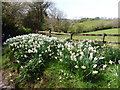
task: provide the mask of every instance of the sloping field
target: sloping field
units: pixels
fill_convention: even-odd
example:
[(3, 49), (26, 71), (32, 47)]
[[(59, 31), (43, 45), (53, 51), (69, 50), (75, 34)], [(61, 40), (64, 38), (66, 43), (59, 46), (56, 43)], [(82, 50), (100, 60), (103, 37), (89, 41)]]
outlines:
[(105, 29), (110, 29), (114, 27), (115, 27), (113, 20), (108, 20), (100, 19), (97, 19), (93, 20), (89, 20), (82, 22), (78, 22), (71, 26), (70, 30), (69, 28), (70, 32), (84, 32), (93, 31)]

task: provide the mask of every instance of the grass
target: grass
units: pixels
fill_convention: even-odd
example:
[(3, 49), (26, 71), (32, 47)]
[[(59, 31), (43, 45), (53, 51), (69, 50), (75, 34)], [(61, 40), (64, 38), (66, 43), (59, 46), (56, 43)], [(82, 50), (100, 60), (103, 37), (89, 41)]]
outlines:
[(90, 26), (94, 26), (98, 24), (96, 23), (100, 23), (99, 22), (103, 24), (106, 23), (110, 22), (111, 21), (113, 20), (107, 20), (101, 19), (98, 19), (94, 20), (89, 20), (82, 22), (79, 23), (85, 25), (89, 27)]
[[(60, 64), (56, 62), (57, 63), (50, 63), (50, 66), (45, 70), (44, 75), (48, 82), (47, 81), (47, 86), (43, 86), (49, 88), (112, 88), (110, 87), (114, 88), (118, 87), (118, 83), (116, 78), (117, 78), (115, 74), (113, 74), (117, 72), (115, 71), (114, 66), (112, 67), (111, 68), (112, 71), (110, 73), (109, 71), (105, 73), (105, 75), (103, 76), (107, 77), (105, 80), (96, 82), (97, 83), (85, 82), (81, 81), (81, 80), (73, 75), (71, 75), (72, 77), (73, 78), (69, 79), (64, 78), (67, 76), (62, 76), (62, 78), (60, 81), (59, 76), (60, 78), (59, 72), (61, 69), (62, 68), (63, 68), (61, 64), (60, 66)], [(70, 73), (66, 71), (64, 71), (67, 73)], [(45, 83), (42, 84), (45, 85)]]
[(55, 88), (53, 87), (58, 88), (62, 88), (60, 87), (65, 88), (112, 88), (110, 87), (114, 88), (118, 87), (118, 83), (116, 78), (117, 78), (115, 74), (116, 72), (113, 65), (113, 67), (111, 67), (111, 70), (113, 71), (109, 72), (109, 71), (105, 73), (105, 75), (103, 76), (107, 77), (105, 80), (96, 82), (97, 83), (86, 82), (82, 82), (84, 81), (78, 80), (80, 79), (74, 76), (73, 75), (71, 79), (66, 79), (63, 75), (63, 79), (61, 79), (61, 83), (58, 77), (60, 76), (58, 75), (60, 74), (56, 73), (60, 71), (60, 68), (62, 68), (62, 64), (61, 66), (59, 65), (57, 64), (59, 63), (51, 63), (52, 67), (51, 65), (45, 72), (47, 72), (46, 75), (46, 76), (49, 75), (49, 80), (51, 80), (51, 83), (50, 81), (47, 87), (51, 88), (49, 87)]
[[(73, 36), (73, 39), (81, 39), (81, 40), (85, 39), (92, 40), (97, 40), (95, 39), (100, 40), (102, 40), (102, 36)], [(108, 36), (106, 38), (105, 36), (105, 41), (111, 41), (118, 42), (118, 37), (114, 37), (110, 36), (112, 37)]]
[[(71, 79), (67, 79), (65, 75), (64, 77), (64, 73), (62, 74), (59, 73), (61, 72), (59, 71), (64, 70), (65, 73), (69, 73), (69, 72), (63, 69), (62, 65), (57, 62), (53, 61), (54, 62), (50, 62), (45, 70), (43, 74), (43, 76), (42, 76), (40, 81), (36, 81), (35, 83), (23, 82), (19, 84), (19, 87), (22, 88), (118, 88), (118, 77), (116, 75), (117, 68), (116, 70), (115, 66), (111, 66), (110, 68), (111, 69), (107, 71), (104, 75), (106, 77), (105, 80), (99, 81), (95, 82), (97, 83), (85, 82), (81, 81), (78, 77), (73, 76), (75, 75), (71, 75), (72, 77)], [(12, 68), (11, 66), (10, 68), (3, 71), (4, 75), (9, 76), (9, 72), (10, 73), (16, 74), (12, 71), (11, 67)], [(9, 82), (12, 78), (13, 80), (13, 77), (9, 77), (7, 78)], [(4, 56), (3, 60), (7, 60), (9, 58), (5, 57)], [(10, 82), (10, 85), (14, 84), (12, 83), (14, 82)], [(62, 79), (60, 79), (60, 74), (62, 77)], [(17, 75), (13, 75), (15, 76)], [(14, 77), (15, 78), (17, 77)]]
[(93, 19), (85, 21), (81, 22), (78, 22), (73, 25), (69, 28), (68, 32), (80, 32), (93, 31), (102, 29), (106, 29), (110, 28), (108, 29), (115, 27), (115, 25), (113, 25), (113, 20), (97, 19)]
[(85, 34), (104, 34), (102, 33), (111, 34), (118, 34), (119, 29), (115, 28), (111, 29), (109, 29), (97, 31), (95, 31), (87, 33), (82, 33)]
[[(84, 34), (104, 34), (102, 33), (111, 34), (118, 34), (118, 29), (114, 28), (115, 29), (110, 29), (97, 31), (85, 33), (81, 33)], [(80, 40), (84, 39), (95, 40), (97, 39), (98, 40), (102, 40), (102, 36), (79, 36), (79, 34), (75, 35), (73, 35), (73, 39), (82, 39)], [(107, 41), (111, 41), (118, 42), (118, 37), (116, 36), (106, 36), (105, 39)], [(54, 37), (61, 38), (70, 38), (70, 36), (68, 35), (53, 35)]]

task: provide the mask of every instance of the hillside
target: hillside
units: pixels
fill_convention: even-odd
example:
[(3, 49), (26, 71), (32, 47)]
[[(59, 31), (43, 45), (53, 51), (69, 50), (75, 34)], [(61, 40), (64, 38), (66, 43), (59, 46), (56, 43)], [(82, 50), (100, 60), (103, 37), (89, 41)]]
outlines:
[(101, 30), (105, 29), (109, 29), (113, 28), (117, 26), (117, 20), (113, 20), (99, 19), (89, 19), (85, 21), (80, 22), (82, 21), (80, 21), (75, 23), (71, 26), (70, 25), (69, 32), (87, 32)]

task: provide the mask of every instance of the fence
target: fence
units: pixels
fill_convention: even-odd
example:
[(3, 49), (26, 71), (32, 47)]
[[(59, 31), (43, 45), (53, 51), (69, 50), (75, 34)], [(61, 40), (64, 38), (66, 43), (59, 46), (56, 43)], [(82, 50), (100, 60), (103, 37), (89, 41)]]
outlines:
[[(39, 31), (36, 33), (43, 34), (47, 35), (51, 37), (51, 35), (69, 35), (71, 40), (79, 41), (83, 41), (79, 39), (73, 39), (73, 35), (79, 34), (77, 33), (61, 33), (55, 32), (51, 32), (51, 30), (48, 31), (50, 32), (46, 31)], [(120, 35), (120, 34), (107, 34), (103, 33), (105, 34), (80, 34), (77, 36), (101, 36), (102, 38), (102, 42), (107, 43), (116, 44), (120, 44), (120, 42), (117, 42), (105, 41), (105, 37), (108, 36), (115, 36), (119, 37)]]

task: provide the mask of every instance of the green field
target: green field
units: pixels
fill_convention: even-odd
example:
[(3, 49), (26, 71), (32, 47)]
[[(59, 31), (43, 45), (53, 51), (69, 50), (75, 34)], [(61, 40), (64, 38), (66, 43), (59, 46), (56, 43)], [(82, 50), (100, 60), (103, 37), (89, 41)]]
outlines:
[[(116, 27), (117, 27), (117, 23), (116, 25), (113, 20), (97, 19), (89, 19), (91, 20), (87, 20), (82, 22), (77, 22), (70, 27), (68, 31), (69, 32), (84, 32), (93, 31), (105, 29), (110, 29)], [(113, 25), (113, 23), (114, 23), (114, 24)]]
[(115, 28), (113, 29), (109, 29), (97, 31), (90, 32), (88, 33), (83, 33), (86, 34), (104, 34), (102, 33), (111, 34), (118, 34), (118, 30), (120, 29)]
[[(115, 28), (116, 29), (109, 29), (97, 31), (85, 33), (81, 33), (84, 34), (104, 34), (102, 33), (111, 34), (118, 34), (119, 29)], [(82, 39), (80, 40), (84, 39), (95, 40), (98, 39), (96, 40), (101, 40), (102, 38), (102, 36), (79, 36), (79, 34), (75, 35), (73, 35), (73, 39)], [(118, 37), (116, 36), (106, 36), (105, 39), (107, 41), (113, 41), (118, 42)], [(53, 35), (54, 37), (61, 38), (70, 38), (70, 36), (68, 35)]]
[(104, 24), (110, 23), (112, 20), (107, 20), (101, 19), (98, 19), (94, 20), (89, 20), (82, 22), (79, 23), (88, 27), (93, 26), (99, 25), (98, 24), (98, 23), (103, 25)]

